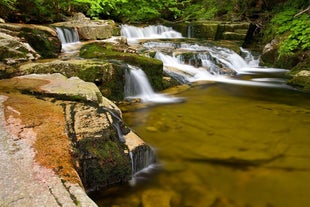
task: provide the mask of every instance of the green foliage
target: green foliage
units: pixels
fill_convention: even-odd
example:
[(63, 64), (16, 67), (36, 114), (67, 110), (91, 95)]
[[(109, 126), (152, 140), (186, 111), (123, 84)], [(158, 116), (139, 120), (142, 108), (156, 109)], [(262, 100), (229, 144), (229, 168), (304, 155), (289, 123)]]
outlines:
[(5, 7), (12, 10), (15, 10), (15, 6), (16, 0), (1, 0), (0, 3), (0, 7)]
[(269, 29), (265, 33), (268, 38), (276, 36), (282, 40), (280, 45), (279, 52), (280, 56), (287, 54), (290, 54), (299, 49), (306, 50), (310, 49), (310, 22), (309, 15), (305, 13), (301, 15), (295, 16), (299, 11), (299, 10), (292, 8), (287, 8), (287, 6), (284, 10), (276, 14), (272, 19), (269, 25), (268, 24)]
[(6, 19), (8, 15), (12, 12), (16, 10), (15, 6), (16, 0), (0, 0), (0, 18), (2, 18)]

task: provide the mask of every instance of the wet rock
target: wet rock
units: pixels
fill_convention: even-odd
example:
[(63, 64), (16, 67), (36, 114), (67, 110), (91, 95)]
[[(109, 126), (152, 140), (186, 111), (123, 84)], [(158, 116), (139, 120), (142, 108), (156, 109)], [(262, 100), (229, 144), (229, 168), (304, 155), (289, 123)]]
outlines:
[(104, 108), (99, 108), (90, 104), (73, 103), (64, 105), (66, 114), (67, 126), (72, 142), (75, 147), (75, 151), (74, 156), (76, 161), (75, 166), (79, 173), (85, 188), (88, 191), (92, 191), (106, 188), (115, 184), (127, 182), (131, 177), (131, 166), (129, 156), (125, 152), (126, 146), (118, 135), (117, 128), (114, 127), (112, 114)]
[[(154, 155), (148, 157), (151, 148), (144, 143), (137, 135), (133, 136), (121, 119), (121, 113), (117, 106), (102, 96), (98, 88), (92, 83), (88, 83), (76, 78), (67, 78), (60, 74), (33, 74), (0, 81), (0, 86), (2, 93), (10, 94), (10, 103), (13, 104), (8, 106), (10, 113), (20, 116), (20, 121), (11, 119), (7, 120), (10, 125), (10, 133), (14, 135), (14, 140), (25, 142), (38, 146), (38, 141), (30, 136), (35, 136), (35, 132), (39, 133), (38, 126), (42, 131), (44, 126), (48, 126), (51, 133), (47, 133), (40, 132), (40, 140), (46, 139), (46, 146), (41, 142), (40, 149), (53, 146), (51, 140), (55, 139), (53, 133), (60, 130), (60, 136), (70, 142), (71, 149), (70, 150), (73, 162), (72, 164), (77, 171), (86, 191), (98, 190), (116, 184), (128, 182), (132, 177), (132, 168), (131, 161), (128, 150), (135, 151), (135, 159), (138, 164), (137, 170), (141, 169), (142, 164), (146, 160), (154, 159)], [(49, 183), (52, 176), (50, 173), (45, 173), (48, 188), (48, 192), (55, 197), (56, 203), (69, 203), (67, 200), (72, 195), (74, 204), (91, 203), (86, 199), (82, 195), (84, 191), (80, 190), (78, 186), (60, 182), (60, 178), (66, 180), (69, 175), (64, 173), (57, 175), (64, 170), (65, 163), (59, 163), (48, 170), (55, 174), (60, 183), (68, 193), (66, 194), (60, 191), (58, 187), (54, 189), (53, 185)], [(42, 162), (49, 163), (49, 159), (53, 159), (54, 151), (50, 149), (38, 151), (38, 157), (42, 152), (45, 156), (39, 159), (38, 166)], [(58, 118), (53, 115), (47, 115), (48, 118), (37, 118), (42, 116), (42, 108), (46, 105), (46, 111), (53, 110), (57, 110)], [(17, 108), (22, 106), (23, 114), (15, 109), (15, 103), (20, 103)], [(19, 145), (11, 152), (15, 152), (24, 147)], [(23, 123), (27, 123), (26, 120), (31, 122), (24, 127), (18, 127)], [(18, 91), (20, 91), (29, 95), (18, 95)], [(37, 200), (38, 205), (42, 205), (43, 200)], [(66, 150), (59, 146), (57, 151)], [(129, 133), (130, 134), (125, 140), (123, 136)], [(45, 120), (50, 120), (51, 124), (45, 123)], [(22, 185), (26, 186), (28, 181), (25, 181)], [(39, 188), (45, 185), (38, 183)], [(23, 98), (16, 102), (17, 98)], [(63, 129), (60, 129), (64, 121)], [(11, 187), (7, 191), (11, 193)], [(51, 202), (49, 206), (55, 206)], [(28, 160), (34, 161), (33, 157)], [(34, 95), (40, 99), (33, 98)], [(9, 150), (10, 147), (3, 146)], [(67, 146), (63, 141), (63, 146)], [(39, 104), (37, 108), (35, 104)], [(30, 155), (34, 156), (34, 152)], [(142, 156), (146, 156), (145, 160)], [(20, 104), (25, 103), (25, 106)], [(51, 165), (46, 164), (47, 167)]]
[(133, 174), (138, 172), (152, 164), (156, 162), (155, 154), (154, 150), (141, 139), (138, 135), (131, 131), (129, 133), (124, 136), (126, 144), (127, 145), (129, 150), (132, 154), (131, 156), (132, 168), (133, 166), (132, 172)]
[(302, 87), (304, 90), (309, 91), (310, 91), (310, 71), (308, 70), (303, 70), (294, 75), (292, 79), (289, 80), (289, 84), (294, 85), (300, 87)]
[[(128, 47), (123, 46), (116, 48), (112, 45), (107, 43), (92, 43), (83, 46), (80, 51), (80, 56), (84, 58), (97, 58), (103, 60), (113, 60), (114, 65), (120, 65), (121, 68), (123, 63), (130, 64), (141, 68), (146, 74), (152, 86), (156, 91), (164, 89), (163, 82), (163, 65), (162, 61), (152, 58), (146, 57), (142, 55), (131, 53), (127, 51)], [(121, 70), (124, 72), (125, 67)]]

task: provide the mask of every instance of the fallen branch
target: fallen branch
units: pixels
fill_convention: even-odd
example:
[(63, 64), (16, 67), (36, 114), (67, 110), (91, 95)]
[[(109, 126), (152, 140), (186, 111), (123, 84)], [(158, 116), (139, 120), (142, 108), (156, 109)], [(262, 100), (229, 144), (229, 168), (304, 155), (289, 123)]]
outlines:
[(310, 10), (310, 4), (306, 9), (300, 12), (293, 17), (296, 17)]

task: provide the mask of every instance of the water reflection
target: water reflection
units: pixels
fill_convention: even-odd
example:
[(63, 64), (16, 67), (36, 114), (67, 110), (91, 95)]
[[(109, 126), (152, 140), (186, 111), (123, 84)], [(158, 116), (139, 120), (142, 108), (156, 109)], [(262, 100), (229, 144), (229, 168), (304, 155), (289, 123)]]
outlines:
[(169, 105), (163, 105), (133, 112), (124, 113), (124, 119), (144, 140), (156, 148), (159, 162), (163, 166), (149, 174), (144, 174), (145, 180), (133, 187), (123, 186), (102, 192), (94, 196), (99, 206), (193, 206), (197, 207), (218, 206), (277, 206), (281, 207), (304, 206), (310, 206), (310, 199), (307, 195), (310, 191), (310, 132), (309, 128), (310, 102), (310, 95), (289, 89), (231, 85), (220, 83), (208, 85), (199, 85), (178, 95), (188, 99), (185, 103)]

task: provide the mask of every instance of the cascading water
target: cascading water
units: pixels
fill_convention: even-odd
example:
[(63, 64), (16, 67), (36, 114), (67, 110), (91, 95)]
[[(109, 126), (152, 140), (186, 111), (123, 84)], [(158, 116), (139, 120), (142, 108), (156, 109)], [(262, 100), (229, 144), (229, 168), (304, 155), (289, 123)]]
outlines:
[[(236, 74), (272, 73), (283, 72), (287, 71), (283, 69), (267, 68), (258, 67), (258, 60), (253, 57), (250, 52), (240, 47), (241, 52), (245, 54), (245, 58), (244, 59), (238, 54), (232, 50), (225, 48), (213, 46), (205, 46), (185, 44), (181, 44), (171, 55), (158, 51), (155, 56), (155, 57), (163, 62), (165, 72), (173, 77), (182, 83), (189, 83), (204, 80), (209, 81), (224, 82), (233, 84), (248, 85), (275, 87), (283, 87), (283, 82), (268, 81), (268, 79), (262, 79), (266, 81), (254, 79), (250, 81), (233, 79), (232, 76)], [(146, 47), (152, 45), (147, 43)], [(153, 44), (152, 47), (156, 47)]]
[(171, 38), (182, 38), (182, 34), (174, 30), (170, 27), (168, 27), (161, 25), (151, 25), (147, 27), (139, 27), (128, 25), (122, 25), (121, 28), (121, 34), (122, 36), (126, 36), (129, 43), (135, 43), (140, 39), (152, 39)]
[(125, 98), (128, 99), (139, 99), (143, 102), (160, 103), (172, 103), (179, 102), (182, 100), (179, 98), (177, 98), (162, 94), (155, 93), (150, 84), (145, 74), (142, 69), (139, 68), (131, 65), (128, 65), (128, 70), (126, 70), (125, 77)]
[(57, 30), (58, 37), (62, 44), (62, 51), (66, 53), (71, 52), (76, 50), (77, 46), (80, 42), (79, 37), (79, 35), (76, 29), (70, 28), (60, 27), (56, 27), (56, 32)]
[[(251, 53), (243, 48), (240, 48), (240, 52), (244, 57), (244, 58), (232, 50), (227, 48), (212, 46), (206, 46), (195, 44), (164, 42), (150, 42), (150, 41), (143, 44), (144, 47), (157, 52), (155, 57), (163, 62), (164, 66), (164, 71), (169, 75), (173, 77), (182, 83), (189, 83), (202, 80), (222, 82), (235, 84), (250, 85), (274, 87), (283, 87), (282, 81), (266, 81), (269, 79), (264, 79), (260, 80), (256, 79), (248, 80), (240, 80), (232, 79), (233, 75), (240, 74), (271, 73), (282, 73), (288, 71), (284, 69), (272, 68), (263, 68), (258, 65), (260, 59), (254, 58)], [(129, 43), (136, 43), (138, 39), (182, 38), (182, 35), (171, 28), (160, 25), (156, 26), (151, 25), (143, 28), (127, 25), (123, 25), (121, 28), (121, 34), (127, 37)], [(195, 54), (192, 59), (187, 59), (181, 56), (188, 56), (189, 53)], [(192, 28), (188, 27), (188, 34), (191, 38)]]

